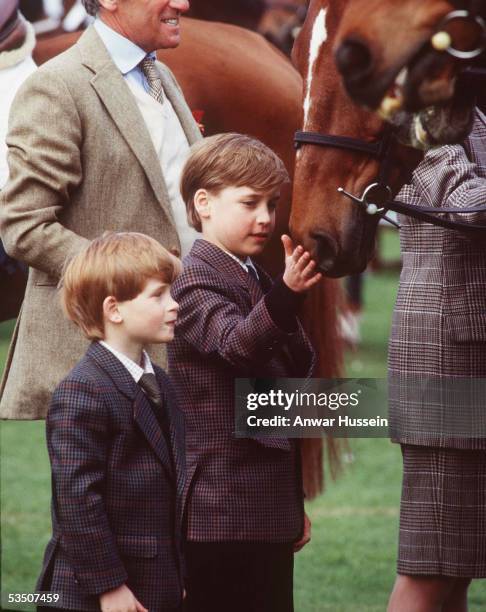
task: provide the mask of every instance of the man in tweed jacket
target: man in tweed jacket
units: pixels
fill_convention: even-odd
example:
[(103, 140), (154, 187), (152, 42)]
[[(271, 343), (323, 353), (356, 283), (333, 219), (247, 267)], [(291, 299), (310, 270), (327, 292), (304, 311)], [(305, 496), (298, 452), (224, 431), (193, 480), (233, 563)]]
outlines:
[[(469, 431), (469, 437), (444, 432), (439, 425), (443, 422), (469, 422), (464, 407), (465, 397), (454, 389), (462, 383), (453, 379), (486, 378), (486, 237), (442, 228), (410, 218), (401, 218), (400, 238), (403, 263), (389, 346), (390, 398), (390, 415), (394, 441), (401, 443), (404, 467), (400, 522), (398, 576), (389, 604), (389, 612), (445, 609), (460, 612), (467, 610), (467, 589), (472, 578), (486, 578), (486, 438)], [(473, 130), (463, 145), (446, 146), (429, 151), (414, 173), (411, 184), (404, 187), (399, 198), (411, 204), (464, 210), (486, 204), (486, 117), (477, 110)], [(486, 214), (479, 212), (458, 215), (448, 212), (447, 217), (472, 225), (486, 225)], [(416, 389), (440, 389), (441, 379), (447, 381), (448, 393), (438, 392), (420, 398)], [(479, 404), (484, 424), (484, 395)]]
[[(95, 23), (86, 30), (74, 46), (42, 66), (23, 84), (13, 103), (7, 140), (10, 178), (0, 196), (0, 234), (7, 254), (31, 266), (22, 310), (18, 319), (0, 388), (0, 417), (5, 418), (34, 419), (44, 418), (53, 389), (87, 349), (87, 343), (63, 317), (56, 298), (56, 287), (65, 261), (106, 230), (137, 231), (150, 235), (174, 252), (188, 250), (196, 235), (185, 221), (185, 209), (178, 192), (179, 176), (189, 148), (201, 135), (174, 77), (163, 64), (154, 60), (154, 49), (177, 46), (180, 40), (179, 17), (188, 7), (188, 0), (166, 0), (142, 9), (139, 0), (84, 0), (92, 12), (100, 11)], [(163, 365), (166, 358), (165, 347), (156, 347), (152, 354), (155, 360)]]
[(299, 444), (296, 440), (264, 438), (244, 439), (235, 437), (234, 382), (237, 377), (306, 377), (312, 374), (314, 353), (295, 315), (302, 293), (321, 278), (301, 247), (293, 250), (290, 239), (286, 237), (286, 272), (274, 285), (260, 267), (255, 266), (250, 256), (260, 253), (273, 230), (277, 193), (287, 176), (281, 161), (261, 143), (237, 134), (226, 134), (206, 139), (195, 147), (184, 169), (181, 184), (191, 222), (202, 229), (204, 240), (197, 240), (184, 262), (184, 271), (173, 286), (173, 295), (181, 306), (174, 343), (169, 347), (169, 374), (174, 382), (187, 427), (187, 490), (185, 521), (187, 532), (188, 612), (289, 612), (293, 609), (292, 594), (293, 553), (309, 539), (308, 524), (304, 534), (304, 513)]
[(46, 550), (37, 590), (57, 593), (60, 597), (53, 605), (64, 610), (97, 611), (177, 612), (181, 609), (183, 586), (181, 531), (183, 492), (185, 479), (184, 422), (167, 375), (153, 364), (143, 348), (147, 342), (169, 342), (173, 338), (177, 307), (170, 294), (170, 283), (179, 269), (179, 263), (154, 239), (135, 233), (115, 233), (95, 240), (69, 264), (63, 278), (63, 301), (66, 314), (94, 341), (85, 355), (55, 390), (46, 420), (47, 441), (52, 472), (52, 511), (53, 533)]

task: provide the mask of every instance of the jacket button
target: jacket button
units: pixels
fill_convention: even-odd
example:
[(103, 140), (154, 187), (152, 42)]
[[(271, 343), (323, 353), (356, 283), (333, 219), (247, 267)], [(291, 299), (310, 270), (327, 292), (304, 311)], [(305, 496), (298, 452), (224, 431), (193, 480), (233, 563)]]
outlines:
[(172, 254), (177, 257), (180, 257), (180, 250), (178, 247), (174, 246), (172, 246), (169, 250), (171, 254)]

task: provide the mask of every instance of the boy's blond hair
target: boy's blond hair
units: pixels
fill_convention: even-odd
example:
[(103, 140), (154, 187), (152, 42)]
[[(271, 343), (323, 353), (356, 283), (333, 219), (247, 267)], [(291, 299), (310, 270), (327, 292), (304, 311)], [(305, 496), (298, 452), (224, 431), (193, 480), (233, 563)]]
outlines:
[(144, 234), (132, 232), (108, 232), (91, 242), (89, 246), (69, 261), (65, 268), (61, 282), (61, 301), (64, 312), (68, 318), (78, 325), (87, 337), (93, 339), (104, 339), (103, 301), (109, 296), (114, 296), (119, 302), (132, 299), (142, 292), (147, 281), (152, 278), (156, 278), (167, 284), (171, 284), (182, 270), (180, 260), (173, 256), (156, 240)]
[(289, 182), (289, 176), (283, 163), (275, 153), (261, 142), (248, 136), (235, 133), (225, 133), (206, 138), (193, 146), (189, 157), (184, 167), (181, 179), (181, 193), (186, 206), (189, 224), (198, 231), (202, 230), (201, 221), (194, 204), (194, 196), (199, 189), (205, 189), (212, 193), (216, 194), (226, 187), (249, 187), (260, 193), (269, 193), (277, 190), (285, 183)]

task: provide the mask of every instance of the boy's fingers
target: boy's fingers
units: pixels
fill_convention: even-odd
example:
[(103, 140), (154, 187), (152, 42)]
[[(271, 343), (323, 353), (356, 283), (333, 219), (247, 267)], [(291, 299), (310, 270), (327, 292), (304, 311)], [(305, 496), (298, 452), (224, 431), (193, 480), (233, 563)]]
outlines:
[(292, 257), (295, 264), (298, 265), (299, 262), (304, 253), (304, 248), (300, 245), (298, 245), (294, 250), (292, 254)]
[(292, 255), (294, 248), (292, 239), (288, 235), (284, 234), (281, 237), (282, 242), (284, 247), (286, 257), (290, 257)]
[(301, 255), (296, 263), (296, 268), (301, 272), (303, 272), (307, 265), (308, 265), (310, 257), (310, 255), (307, 251), (302, 254)]
[(313, 260), (311, 260), (305, 267), (302, 272), (303, 277), (304, 276), (307, 276), (311, 274), (316, 265), (316, 262)]
[(138, 601), (135, 597), (135, 603), (137, 612), (150, 612)]
[(320, 272), (316, 274), (308, 280), (306, 282), (307, 287), (309, 288), (313, 286), (319, 282), (323, 277), (322, 272), (321, 274)]

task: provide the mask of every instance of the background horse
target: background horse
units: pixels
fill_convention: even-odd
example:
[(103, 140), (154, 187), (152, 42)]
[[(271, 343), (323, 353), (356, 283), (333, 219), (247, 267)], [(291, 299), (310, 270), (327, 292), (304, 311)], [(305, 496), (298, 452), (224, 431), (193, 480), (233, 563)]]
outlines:
[[(336, 277), (363, 271), (373, 252), (378, 216), (371, 216), (337, 191), (340, 186), (353, 194), (361, 195), (367, 186), (376, 182), (381, 165), (368, 152), (302, 143), (296, 157), (293, 197), (290, 224), (292, 235), (311, 252), (323, 273)], [(333, 49), (341, 20), (350, 0), (311, 0), (306, 20), (294, 47), (293, 58), (304, 80), (303, 97), (303, 131), (338, 136), (354, 137), (366, 146), (381, 139), (385, 123), (373, 113), (355, 105), (347, 95), (335, 65)], [(420, 152), (396, 144), (387, 159), (392, 163), (386, 178), (395, 193), (407, 179), (409, 171), (419, 162)]]
[[(175, 74), (191, 109), (204, 112), (203, 121), (206, 135), (228, 131), (236, 131), (252, 135), (266, 143), (282, 158), (292, 177), (295, 153), (292, 143), (294, 133), (301, 123), (302, 80), (289, 61), (260, 36), (249, 31), (229, 25), (211, 23), (184, 18), (182, 28), (182, 44), (176, 49), (157, 52), (158, 56)], [(338, 374), (341, 362), (341, 343), (338, 338), (336, 308), (339, 297), (339, 286), (331, 279), (325, 279), (308, 296), (304, 303), (302, 318), (320, 357), (316, 375), (329, 378)], [(278, 210), (277, 224), (273, 239), (264, 253), (262, 263), (273, 275), (283, 270), (283, 253), (279, 237), (288, 227), (291, 191), (290, 187), (284, 191)], [(320, 439), (307, 442), (304, 449), (305, 480), (307, 493), (310, 498), (320, 490), (322, 479), (322, 461)], [(63, 51), (77, 40), (79, 32), (39, 41), (34, 58), (41, 63)], [(335, 458), (336, 446), (331, 440), (327, 448)]]
[[(396, 2), (389, 0), (355, 0), (346, 3), (335, 39), (336, 62), (349, 94), (357, 103), (376, 110), (395, 124), (408, 127), (412, 132), (408, 139), (415, 147), (426, 148), (430, 145), (461, 142), (471, 127), (475, 92), (471, 82), (458, 79), (459, 73), (469, 64), (486, 61), (486, 55), (476, 58), (466, 56), (486, 44), (486, 33), (481, 25), (481, 19), (477, 12), (470, 15), (451, 12), (457, 8), (466, 9), (476, 6), (486, 19), (486, 3), (473, 0), (458, 1), (432, 0), (403, 0)], [(447, 49), (467, 55), (461, 59), (450, 54)]]

